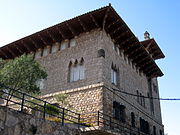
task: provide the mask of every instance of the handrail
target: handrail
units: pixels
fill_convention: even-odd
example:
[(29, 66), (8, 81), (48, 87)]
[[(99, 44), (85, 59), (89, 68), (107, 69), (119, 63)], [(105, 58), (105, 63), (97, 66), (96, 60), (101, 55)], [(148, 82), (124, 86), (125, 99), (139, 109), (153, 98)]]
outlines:
[[(47, 118), (46, 114), (48, 114), (48, 116), (52, 116), (61, 119), (61, 123), (63, 126), (66, 121), (67, 121), (71, 122), (75, 124), (81, 125), (83, 123), (80, 123), (80, 114), (71, 110), (64, 108), (63, 107), (54, 105), (48, 102), (30, 95), (26, 93), (22, 92), (18, 90), (16, 90), (4, 85), (5, 84), (0, 83), (0, 87), (1, 87), (0, 91), (2, 94), (3, 95), (8, 95), (12, 97), (10, 99), (6, 98), (8, 97), (0, 96), (0, 99), (2, 99), (6, 101), (6, 104), (7, 106), (9, 102), (14, 103), (14, 105), (18, 105), (20, 109), (21, 112), (24, 112), (24, 108), (28, 108), (32, 110), (35, 110), (42, 113), (43, 114), (43, 118), (45, 119)], [(49, 113), (47, 109), (48, 105), (49, 105), (57, 109), (57, 113), (56, 111), (53, 115), (53, 109), (52, 111), (51, 109), (52, 113)], [(16, 94), (11, 94), (3, 90), (3, 89), (7, 89), (15, 91)], [(34, 101), (34, 103), (33, 100), (35, 100), (37, 101), (37, 103)], [(33, 104), (33, 106), (29, 105), (32, 104)], [(38, 103), (39, 102), (41, 103)]]
[(88, 113), (87, 115), (91, 115), (89, 116), (91, 117), (87, 116), (82, 120), (87, 121), (86, 123), (94, 126), (98, 126), (105, 129), (106, 130), (110, 130), (114, 131), (118, 130), (118, 132), (137, 133), (135, 134), (142, 135), (148, 135), (145, 133), (140, 131), (139, 128), (135, 127), (133, 127), (127, 123), (124, 123), (118, 120), (114, 119), (115, 118), (111, 116), (102, 112), (98, 111), (95, 115), (94, 112), (92, 114)]
[[(7, 103), (10, 102), (14, 103), (15, 105), (19, 105), (20, 107), (20, 111), (23, 112), (25, 107), (30, 109), (35, 110), (42, 113), (43, 118), (45, 119), (47, 118), (46, 114), (50, 116), (56, 117), (56, 118), (60, 119), (61, 126), (62, 125), (64, 125), (68, 121), (78, 125), (78, 128), (80, 128), (80, 126), (86, 127), (93, 126), (97, 126), (102, 127), (108, 130), (118, 130), (118, 132), (136, 133), (139, 135), (147, 135), (147, 134), (140, 131), (137, 127), (135, 128), (130, 125), (126, 123), (122, 123), (111, 116), (99, 111), (97, 112), (89, 112), (84, 114), (80, 114), (65, 108), (61, 107), (62, 106), (57, 106), (50, 103), (41, 99), (34, 97), (26, 93), (22, 92), (18, 90), (13, 89), (4, 85), (0, 83), (1, 90), (0, 91), (1, 92), (4, 94), (9, 95), (9, 93), (2, 90), (2, 88), (14, 90), (17, 94), (18, 92), (18, 96), (14, 94), (11, 94), (12, 98), (16, 98), (17, 100), (8, 99), (2, 96), (2, 98), (0, 95), (0, 99), (3, 99), (7, 101)], [(55, 113), (49, 113), (47, 110), (48, 105), (50, 105), (54, 107), (59, 111)], [(31, 101), (34, 99), (38, 101), (42, 103), (38, 103)], [(27, 104), (30, 103), (34, 105), (35, 106), (31, 106)], [(30, 97), (31, 99), (31, 100), (29, 99)]]

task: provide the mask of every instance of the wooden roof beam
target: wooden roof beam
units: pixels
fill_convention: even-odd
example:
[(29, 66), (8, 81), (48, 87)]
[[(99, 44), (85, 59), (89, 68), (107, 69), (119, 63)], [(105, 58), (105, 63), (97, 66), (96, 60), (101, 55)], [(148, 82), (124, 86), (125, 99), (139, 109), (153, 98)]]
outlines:
[(6, 53), (3, 52), (1, 48), (0, 51), (3, 55), (4, 57), (8, 59), (8, 55), (7, 57)]
[(131, 48), (134, 48), (134, 44), (135, 45), (139, 42), (137, 41), (130, 40), (132, 41), (128, 43), (129, 44), (124, 47), (124, 52), (125, 54), (131, 56), (129, 55), (133, 52), (130, 53), (127, 51), (132, 50), (130, 51), (135, 50)]
[[(130, 36), (132, 37), (126, 39), (126, 40), (121, 43), (119, 43), (120, 48), (122, 48), (124, 44), (125, 44), (130, 41), (130, 40), (134, 38), (134, 36)], [(116, 39), (116, 41), (117, 41), (117, 40)]]
[(139, 51), (140, 48), (136, 45), (138, 42), (133, 43), (135, 44), (129, 45), (129, 46), (125, 51), (124, 53), (129, 55), (130, 57), (133, 56), (134, 56), (134, 54), (138, 51)]
[(108, 13), (110, 9), (110, 7), (106, 10), (105, 15), (103, 19), (102, 28), (104, 29), (106, 24), (106, 20), (108, 16)]
[(99, 25), (91, 13), (90, 16), (90, 17), (96, 26), (97, 27), (99, 27)]
[(150, 63), (149, 63), (145, 65), (144, 66), (144, 71), (147, 71), (155, 69), (154, 64)]
[(112, 26), (121, 21), (121, 19), (117, 19), (117, 20), (111, 23), (107, 26), (107, 30), (108, 29)]
[(146, 73), (148, 76), (154, 77), (156, 72), (158, 74), (156, 70), (157, 69), (154, 69), (149, 71)]
[(46, 32), (52, 40), (54, 42), (58, 42), (56, 40), (49, 31), (50, 30), (46, 30)]
[[(140, 65), (145, 61), (147, 60), (148, 56), (144, 56), (146, 57), (141, 58), (143, 59), (137, 60), (139, 58), (134, 59), (133, 62), (138, 63), (136, 64)], [(141, 55), (138, 55), (138, 57), (143, 56), (143, 54), (139, 54)]]
[(80, 18), (78, 16), (78, 21), (85, 32), (86, 31), (89, 30), (87, 28)]
[(108, 33), (110, 33), (110, 35), (116, 34), (115, 33), (124, 27), (126, 26), (124, 25), (122, 25), (120, 26), (113, 31)]
[(39, 49), (40, 48), (30, 36), (29, 39), (35, 47), (37, 49)]
[(44, 45), (48, 45), (48, 44), (40, 34), (38, 33), (37, 35), (43, 43)]
[(25, 53), (24, 52), (24, 51), (21, 50), (19, 46), (20, 45), (15, 45), (15, 47), (20, 53), (21, 54)]
[(15, 58), (17, 55), (8, 47), (7, 46), (7, 51)]
[(154, 58), (159, 57), (161, 57), (161, 53), (154, 53), (153, 56)]
[[(27, 52), (31, 52), (32, 51), (31, 47), (30, 49), (29, 46), (23, 41), (25, 40), (21, 40), (21, 43), (27, 51)], [(35, 51), (35, 48), (34, 49), (33, 47), (33, 51)]]
[(157, 53), (160, 54), (159, 51), (160, 50), (154, 50), (156, 51), (152, 51), (151, 54), (153, 55)]
[(115, 40), (121, 38), (126, 35), (129, 31), (127, 30), (125, 31), (116, 37)]
[(71, 26), (66, 22), (66, 25), (71, 32), (74, 37), (78, 34), (71, 28), (73, 27), (69, 27)]
[[(141, 56), (145, 54), (146, 54), (148, 54), (143, 51), (139, 49), (141, 49), (141, 46), (138, 50), (137, 48), (136, 51), (137, 53), (139, 50), (139, 54), (134, 56), (133, 54), (132, 56), (134, 60), (135, 60), (139, 58)], [(147, 55), (146, 55), (146, 57), (150, 57)], [(135, 53), (134, 52), (134, 54), (135, 54)]]
[[(138, 53), (138, 49), (137, 52), (138, 54), (133, 53), (136, 55), (131, 55), (131, 56), (134, 60), (135, 61), (145, 54), (146, 53), (139, 50), (139, 51)], [(148, 58), (150, 56), (145, 55), (147, 56), (143, 57), (144, 58)]]
[(153, 41), (151, 41), (145, 48), (149, 50), (150, 46), (151, 46)]
[(59, 34), (60, 34), (63, 39), (63, 40), (67, 39), (63, 33), (61, 31), (57, 25), (56, 28), (57, 29)]
[(154, 66), (149, 60), (148, 62), (144, 62), (144, 64), (139, 64), (137, 65), (141, 68), (140, 69), (144, 70), (145, 68), (147, 70), (149, 67)]

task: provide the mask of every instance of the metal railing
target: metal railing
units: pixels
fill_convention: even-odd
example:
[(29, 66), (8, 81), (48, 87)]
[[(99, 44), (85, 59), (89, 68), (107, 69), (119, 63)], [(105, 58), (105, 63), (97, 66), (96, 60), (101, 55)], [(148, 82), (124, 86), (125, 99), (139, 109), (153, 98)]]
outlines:
[[(0, 99), (4, 99), (6, 106), (12, 106), (12, 108), (24, 113), (30, 114), (37, 113), (34, 115), (40, 115), (37, 117), (49, 120), (51, 118), (53, 118), (53, 121), (57, 121), (63, 125), (70, 123), (76, 124), (77, 128), (84, 127), (93, 127), (97, 126), (106, 130), (109, 130), (121, 133), (128, 133), (134, 135), (147, 135), (139, 130), (139, 129), (115, 119), (113, 117), (99, 111), (97, 112), (92, 112), (84, 114), (80, 114), (65, 108), (55, 105), (43, 100), (30, 95), (20, 91), (19, 90), (15, 90), (0, 83), (0, 95), (6, 95), (4, 96), (0, 96)], [(15, 94), (8, 94), (10, 93), (5, 90), (10, 90), (15, 92)], [(11, 96), (11, 98), (8, 98), (7, 95)], [(26, 111), (29, 109), (31, 111)], [(4, 88), (4, 90), (1, 89)]]
[[(80, 124), (81, 125), (85, 125), (80, 120), (80, 114), (65, 108), (55, 105), (43, 100), (30, 95), (25, 93), (18, 90), (15, 90), (0, 83), (0, 99), (3, 99), (5, 103), (3, 104), (24, 113), (31, 114), (40, 115), (37, 117), (45, 119), (56, 121), (61, 123), (61, 125), (64, 125), (66, 123), (70, 123), (77, 124), (79, 129)], [(12, 95), (11, 93), (10, 95), (8, 91), (13, 91)], [(12, 98), (7, 98), (10, 97)]]
[[(82, 114), (81, 117), (86, 124), (90, 126), (97, 126), (106, 130), (110, 130), (114, 132), (123, 133), (127, 133), (131, 135), (149, 135), (145, 133), (140, 131), (139, 128), (135, 127), (133, 127), (127, 123), (123, 122), (122, 122), (119, 120), (118, 120), (111, 116), (106, 114), (99, 111), (97, 112), (90, 113), (84, 114)], [(83, 116), (84, 115), (84, 118)]]

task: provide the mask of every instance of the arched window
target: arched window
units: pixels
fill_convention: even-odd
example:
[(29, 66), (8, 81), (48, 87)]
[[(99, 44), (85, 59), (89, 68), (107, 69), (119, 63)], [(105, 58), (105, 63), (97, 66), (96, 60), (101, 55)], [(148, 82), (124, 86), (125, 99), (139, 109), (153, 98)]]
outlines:
[(121, 104), (115, 101), (113, 103), (113, 117), (116, 119), (122, 121), (120, 122), (125, 122), (125, 106), (123, 105), (119, 105)]
[(69, 78), (70, 82), (81, 80), (83, 80), (85, 77), (85, 70), (83, 57), (80, 61), (79, 63), (77, 60), (76, 60), (74, 64), (70, 64), (69, 67)]
[(131, 126), (134, 127), (135, 127), (135, 117), (134, 112), (131, 112)]

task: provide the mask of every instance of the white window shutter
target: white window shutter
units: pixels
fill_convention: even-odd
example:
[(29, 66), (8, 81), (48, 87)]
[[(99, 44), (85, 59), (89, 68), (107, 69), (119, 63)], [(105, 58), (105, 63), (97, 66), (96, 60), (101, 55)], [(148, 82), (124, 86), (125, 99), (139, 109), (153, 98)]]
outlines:
[(80, 80), (79, 79), (79, 66), (78, 65), (74, 67), (74, 81)]
[(74, 81), (74, 67), (70, 67), (70, 82)]
[(114, 76), (113, 78), (114, 74), (113, 76), (114, 72), (113, 74), (113, 69), (111, 69), (111, 82), (114, 83)]
[(66, 41), (64, 41), (61, 43), (60, 50), (62, 50), (66, 49), (66, 46), (68, 42)]
[(117, 72), (115, 70), (113, 75), (114, 79), (114, 84), (117, 85)]
[(54, 53), (58, 51), (59, 49), (59, 43), (58, 42), (54, 44), (53, 45), (51, 51), (51, 53)]
[(79, 71), (80, 75), (80, 78), (79, 79), (81, 80), (85, 78), (84, 72), (85, 70), (84, 65), (80, 65), (80, 73)]
[(76, 46), (76, 40), (74, 38), (70, 40), (70, 47), (72, 47)]

